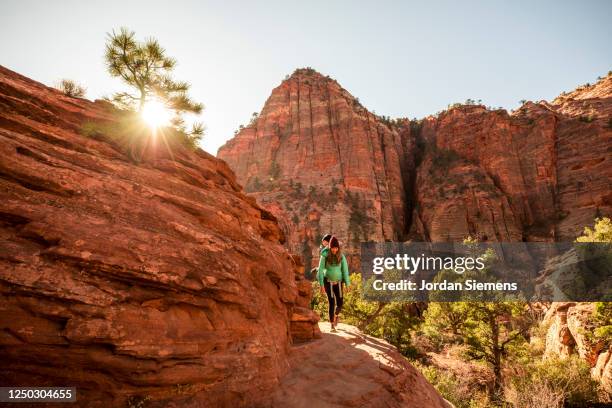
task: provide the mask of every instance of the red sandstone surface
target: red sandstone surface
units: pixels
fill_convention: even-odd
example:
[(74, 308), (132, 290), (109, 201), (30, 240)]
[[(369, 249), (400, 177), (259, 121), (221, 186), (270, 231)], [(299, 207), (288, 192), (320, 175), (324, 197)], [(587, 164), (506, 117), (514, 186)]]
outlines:
[(368, 239), (380, 241), (401, 239), (407, 224), (407, 194), (404, 175), (413, 171), (414, 144), (408, 132), (400, 133), (387, 126), (365, 108), (336, 81), (309, 69), (301, 69), (273, 90), (258, 117), (219, 150), (218, 157), (226, 161), (235, 172), (239, 181), (259, 202), (278, 217), (287, 237), (287, 245), (291, 252), (302, 254), (317, 253), (313, 246), (322, 234), (332, 231), (353, 248), (354, 243)]
[[(460, 241), (469, 235), (490, 241), (539, 241), (572, 240), (597, 217), (612, 214), (612, 164), (611, 146), (612, 75), (549, 102), (528, 102), (514, 112), (489, 109), (481, 105), (460, 105), (419, 121), (393, 120), (370, 113), (337, 82), (310, 69), (300, 69), (274, 89), (258, 117), (220, 148), (218, 154), (236, 173), (238, 180), (257, 201), (276, 216), (287, 237), (287, 246), (292, 252), (302, 254), (307, 264), (314, 264), (317, 254), (314, 244), (325, 232), (337, 233), (351, 254), (357, 254), (359, 241), (374, 240)], [(358, 268), (357, 257), (352, 257), (353, 271)]]
[(353, 326), (339, 323), (337, 333), (330, 333), (330, 323), (320, 323), (322, 331), (322, 340), (310, 342), (294, 347), (289, 360), (291, 367), (290, 374), (284, 377), (279, 388), (273, 396), (273, 406), (294, 408), (327, 407), (413, 407), (442, 408), (451, 406), (427, 382), (421, 373), (412, 366), (408, 362), (393, 346), (383, 340), (363, 334)]
[(226, 163), (208, 154), (175, 147), (172, 159), (166, 151), (135, 165), (111, 142), (83, 137), (78, 131), (86, 120), (107, 121), (111, 116), (107, 104), (75, 99), (0, 67), (0, 326), (0, 384), (5, 385), (76, 385), (81, 406), (120, 406), (129, 398), (217, 405), (246, 406), (258, 403), (274, 390), (288, 366), (288, 353), (293, 340), (307, 340), (318, 334), (317, 317), (309, 310), (310, 284), (303, 279), (298, 266), (282, 246), (283, 235), (272, 216), (243, 193)]
[[(312, 287), (302, 274), (303, 265), (282, 246), (285, 238), (273, 215), (243, 193), (227, 163), (208, 154), (174, 145), (171, 153), (162, 148), (146, 150), (139, 164), (133, 161), (116, 142), (102, 134), (92, 138), (81, 134), (85, 122), (113, 122), (113, 109), (106, 103), (72, 98), (0, 66), (0, 383), (4, 386), (77, 386), (78, 407), (215, 407), (332, 406), (415, 406), (442, 407), (446, 404), (430, 384), (391, 346), (345, 325), (339, 334), (320, 333), (317, 316), (309, 308)], [(333, 365), (322, 364), (340, 348), (341, 352)]]

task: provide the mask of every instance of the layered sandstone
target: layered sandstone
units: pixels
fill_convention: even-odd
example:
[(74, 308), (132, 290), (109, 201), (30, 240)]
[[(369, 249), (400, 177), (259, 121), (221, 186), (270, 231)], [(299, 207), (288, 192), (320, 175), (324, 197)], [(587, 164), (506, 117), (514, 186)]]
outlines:
[(231, 170), (224, 162), (201, 151), (193, 151), (176, 144), (147, 144), (135, 163), (131, 150), (102, 131), (89, 138), (81, 134), (87, 122), (114, 123), (117, 114), (108, 103), (74, 99), (0, 66), (0, 356), (0, 383), (4, 386), (75, 386), (79, 407), (131, 406), (136, 407), (217, 407), (334, 406), (448, 406), (436, 391), (393, 347), (343, 324), (339, 334), (321, 333), (317, 317), (309, 307), (312, 285), (303, 278), (301, 261), (283, 248), (284, 237), (273, 215), (243, 193)]
[(330, 232), (336, 234), (347, 248), (349, 254), (358, 254), (358, 242), (366, 240), (399, 240), (404, 236), (408, 212), (407, 179), (403, 178), (414, 170), (414, 142), (409, 132), (400, 132), (367, 110), (337, 82), (310, 69), (299, 69), (273, 91), (258, 116), (232, 139), (219, 149), (218, 157), (226, 161), (235, 172), (239, 181), (258, 202), (278, 217), (287, 237), (287, 246), (292, 252), (304, 254), (307, 264), (316, 252), (315, 248), (321, 235)]
[(551, 103), (543, 101), (537, 103), (529, 102), (510, 114), (503, 110), (491, 110), (479, 105), (461, 105), (422, 121), (422, 134), (426, 148), (422, 166), (417, 171), (416, 200), (413, 229), (419, 237), (436, 241), (457, 241), (468, 235), (474, 235), (486, 240), (503, 241), (552, 241), (573, 240), (595, 217), (612, 214), (612, 165), (610, 157), (612, 93), (612, 75), (608, 75), (595, 85), (580, 89)]
[(311, 290), (299, 267), (282, 246), (284, 238), (273, 216), (243, 193), (228, 165), (203, 151), (193, 152), (175, 144), (171, 153), (164, 149), (150, 150), (137, 165), (116, 145), (102, 136), (95, 140), (78, 133), (86, 121), (112, 122), (112, 111), (106, 103), (75, 99), (0, 67), (0, 383), (4, 386), (76, 386), (79, 406), (136, 406), (146, 400), (148, 406), (166, 406), (170, 402), (183, 406), (253, 406), (264, 402), (288, 370), (288, 352), (292, 343), (318, 336), (317, 317), (308, 308)]
[(322, 233), (333, 232), (348, 244), (350, 253), (357, 253), (359, 241), (406, 240), (459, 241), (470, 235), (485, 241), (539, 241), (572, 240), (596, 217), (612, 214), (612, 166), (610, 162), (612, 75), (607, 76), (594, 85), (584, 86), (551, 102), (527, 102), (514, 112), (472, 104), (454, 106), (443, 112), (419, 121), (392, 120), (372, 114), (336, 82), (309, 69), (300, 69), (274, 89), (258, 117), (218, 150), (218, 155), (236, 171), (239, 181), (259, 203), (278, 217), (292, 251), (303, 253), (307, 265), (317, 255), (314, 246)]

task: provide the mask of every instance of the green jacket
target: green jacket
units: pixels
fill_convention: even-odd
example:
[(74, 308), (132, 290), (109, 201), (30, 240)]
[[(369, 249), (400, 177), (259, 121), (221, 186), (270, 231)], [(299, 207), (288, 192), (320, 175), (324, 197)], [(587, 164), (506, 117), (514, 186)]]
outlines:
[(319, 249), (319, 251), (321, 256), (326, 256), (329, 250), (329, 248), (327, 247), (325, 247), (321, 245)]
[(324, 284), (324, 276), (331, 282), (344, 281), (346, 285), (350, 285), (350, 280), (348, 266), (345, 256), (341, 253), (341, 262), (338, 264), (330, 264), (326, 262), (329, 251), (322, 251), (320, 258), (318, 271), (317, 274), (317, 278), (321, 286), (325, 285)]

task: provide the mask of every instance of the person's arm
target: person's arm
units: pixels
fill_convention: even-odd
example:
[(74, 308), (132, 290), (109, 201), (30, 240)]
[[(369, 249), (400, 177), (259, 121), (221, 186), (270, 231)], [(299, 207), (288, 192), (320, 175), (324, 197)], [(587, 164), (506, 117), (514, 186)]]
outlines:
[(347, 286), (350, 286), (350, 278), (349, 273), (348, 264), (344, 255), (342, 255), (341, 268), (343, 279)]
[(322, 289), (324, 285), (325, 267), (325, 256), (321, 255), (320, 258), (318, 270), (317, 275), (317, 279)]

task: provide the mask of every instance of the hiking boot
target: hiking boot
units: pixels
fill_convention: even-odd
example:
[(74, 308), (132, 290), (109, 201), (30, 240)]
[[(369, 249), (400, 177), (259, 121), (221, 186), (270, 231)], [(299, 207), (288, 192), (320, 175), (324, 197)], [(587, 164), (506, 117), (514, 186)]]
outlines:
[(336, 314), (334, 318), (334, 322), (333, 324), (335, 328), (338, 325), (339, 321), (339, 315)]
[(336, 331), (335, 320), (335, 319), (331, 321), (330, 320), (331, 331), (334, 332)]

